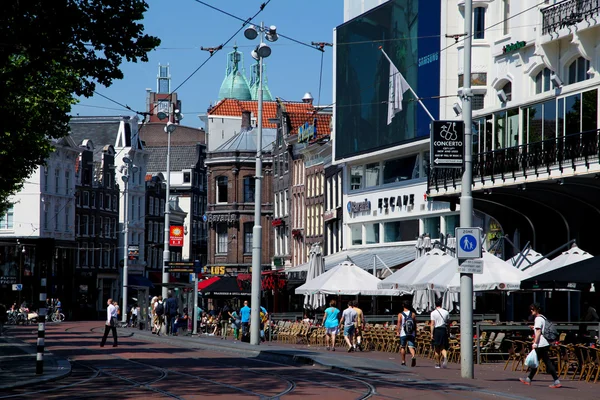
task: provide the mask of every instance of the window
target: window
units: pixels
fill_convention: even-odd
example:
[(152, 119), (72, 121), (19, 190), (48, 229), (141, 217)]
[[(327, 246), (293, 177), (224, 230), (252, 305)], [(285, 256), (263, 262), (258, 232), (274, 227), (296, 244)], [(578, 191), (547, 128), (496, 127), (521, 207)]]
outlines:
[(586, 72), (590, 69), (590, 61), (582, 57), (579, 57), (570, 64), (568, 68), (568, 72), (569, 84), (573, 84), (579, 82), (581, 82), (585, 80), (590, 79), (590, 75)]
[(69, 194), (70, 182), (70, 172), (71, 171), (67, 170), (65, 172), (65, 195), (67, 195)]
[(68, 204), (65, 208), (64, 221), (64, 231), (66, 232), (70, 232), (70, 220), (71, 208)]
[(13, 229), (14, 221), (13, 222), (14, 214), (14, 206), (11, 205), (6, 212), (2, 215), (1, 214), (0, 223), (0, 230), (5, 229)]
[(429, 235), (431, 239), (437, 239), (439, 238), (440, 230), (440, 217), (434, 217), (430, 218), (426, 218), (423, 220), (424, 224), (424, 233), (428, 234)]
[(253, 222), (247, 222), (245, 223), (244, 224), (244, 254), (248, 254), (252, 253), (253, 241)]
[(405, 221), (398, 221), (388, 222), (384, 223), (384, 242), (388, 243), (404, 241), (413, 240), (418, 236), (419, 232), (419, 220), (407, 220)]
[(228, 201), (228, 178), (224, 176), (221, 176), (216, 178), (216, 203), (227, 203)]
[(60, 209), (59, 205), (55, 205), (54, 210), (54, 230), (57, 231), (59, 230), (59, 217)]
[(459, 215), (450, 215), (445, 217), (446, 225), (446, 230), (445, 234), (449, 234), (454, 235), (455, 233), (455, 228), (460, 226), (460, 219)]
[(89, 207), (89, 202), (90, 204), (89, 197), (89, 192), (85, 191), (83, 193), (83, 206), (85, 207)]
[(98, 196), (99, 204), (99, 208), (102, 209), (104, 208), (104, 195), (100, 193)]
[(288, 212), (289, 192), (287, 188), (284, 192), (283, 209), (283, 214), (284, 216), (288, 216)]
[(358, 224), (354, 224), (356, 225), (351, 225), (351, 241), (352, 245), (361, 245), (363, 244), (362, 237), (362, 225)]
[(110, 227), (112, 233), (111, 233), (113, 238), (116, 238), (117, 228), (116, 218), (112, 218), (112, 223)]
[(103, 236), (108, 238), (109, 236), (110, 238), (110, 219), (108, 218), (104, 218), (104, 227)]
[(417, 155), (407, 157), (389, 160), (385, 161), (383, 167), (383, 183), (385, 184), (413, 179), (418, 177), (418, 172), (416, 177), (415, 174), (415, 166), (417, 162)]
[(507, 99), (507, 103), (508, 102), (512, 100), (512, 84), (511, 82), (507, 82), (502, 88), (501, 90), (505, 93)]
[(287, 152), (285, 152), (284, 155), (284, 172), (286, 172), (287, 173), (289, 169), (289, 156)]
[(216, 228), (217, 240), (217, 248), (216, 254), (227, 254), (228, 250), (228, 231), (226, 223), (219, 223)]
[(48, 192), (48, 188), (49, 184), (48, 183), (49, 181), (48, 176), (49, 170), (48, 166), (44, 166), (43, 168), (44, 174), (44, 191), (47, 192)]
[(254, 202), (255, 198), (255, 181), (254, 177), (250, 176), (246, 176), (243, 181), (244, 187), (244, 202)]
[(82, 243), (80, 248), (79, 251), (79, 267), (83, 267), (88, 265), (88, 247), (87, 243)]
[(509, 31), (510, 11), (510, 0), (503, 0), (503, 33), (504, 35), (508, 35)]
[(550, 79), (551, 75), (551, 71), (547, 68), (545, 68), (537, 74), (535, 78), (535, 93), (538, 94), (551, 90), (551, 81)]
[(91, 208), (96, 208), (96, 194), (95, 192), (91, 192), (90, 204)]
[(366, 164), (365, 177), (365, 187), (373, 187), (379, 185), (380, 173), (380, 164), (378, 163)]
[(485, 95), (483, 94), (474, 94), (472, 98), (472, 109), (473, 111), (480, 110), (484, 108), (484, 101)]
[[(79, 236), (81, 231), (80, 221), (80, 217), (81, 216), (77, 215), (75, 217), (75, 235), (78, 236)], [(47, 214), (48, 213), (44, 212), (44, 228), (46, 228), (47, 220)]]
[(473, 34), (474, 39), (484, 39), (485, 35), (485, 13), (486, 9), (483, 7), (476, 7), (474, 10), (474, 36)]
[(164, 216), (165, 208), (165, 201), (166, 200), (162, 199), (160, 201), (160, 209), (159, 207), (160, 212), (160, 216), (162, 217)]
[(89, 217), (88, 215), (84, 215), (83, 217), (82, 228), (82, 234), (83, 236), (87, 236), (89, 233)]
[(183, 175), (183, 182), (186, 183), (190, 183), (191, 179), (191, 173), (189, 172), (184, 172)]
[(350, 178), (350, 190), (357, 190), (362, 188), (363, 179), (364, 175), (364, 170), (362, 165), (358, 166), (355, 166), (351, 167)]
[(55, 169), (55, 187), (54, 189), (55, 193), (59, 194), (60, 176), (60, 171), (57, 167), (57, 169)]
[(366, 225), (366, 244), (375, 244), (379, 243), (380, 240), (379, 223), (373, 223), (375, 224), (370, 224)]
[(279, 171), (277, 159), (277, 156), (274, 156), (273, 159), (273, 171), (274, 176), (278, 176), (279, 175)]

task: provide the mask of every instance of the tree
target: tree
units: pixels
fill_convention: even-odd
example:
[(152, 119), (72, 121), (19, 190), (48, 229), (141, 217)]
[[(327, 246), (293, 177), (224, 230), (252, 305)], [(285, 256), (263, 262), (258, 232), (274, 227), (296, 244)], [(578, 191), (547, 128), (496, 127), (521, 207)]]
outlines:
[(109, 87), (115, 79), (123, 79), (123, 74), (119, 67), (125, 58), (129, 62), (148, 61), (148, 53), (160, 44), (160, 39), (144, 34), (144, 26), (140, 23), (149, 5), (143, 0), (9, 0), (3, 4), (0, 21), (0, 113), (2, 120), (0, 132), (0, 215), (6, 210), (8, 197), (21, 189), (24, 181), (49, 155), (53, 149), (50, 140), (66, 136), (69, 132), (69, 113), (78, 96), (92, 97), (97, 83)]

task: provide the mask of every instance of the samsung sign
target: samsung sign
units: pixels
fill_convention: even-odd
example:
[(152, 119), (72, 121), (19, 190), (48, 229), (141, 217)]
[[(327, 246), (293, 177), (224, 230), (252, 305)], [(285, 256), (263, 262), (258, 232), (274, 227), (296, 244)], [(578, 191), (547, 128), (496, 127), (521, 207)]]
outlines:
[(370, 212), (371, 210), (371, 202), (366, 199), (364, 201), (360, 202), (349, 201), (347, 204), (347, 210), (349, 214), (355, 214), (365, 212)]

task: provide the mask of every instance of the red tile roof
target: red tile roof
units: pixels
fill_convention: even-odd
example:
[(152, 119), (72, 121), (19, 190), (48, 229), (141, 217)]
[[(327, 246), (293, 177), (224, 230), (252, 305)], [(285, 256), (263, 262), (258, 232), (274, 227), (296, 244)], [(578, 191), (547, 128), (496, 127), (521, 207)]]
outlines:
[[(291, 128), (290, 134), (293, 135), (297, 134), (298, 128), (302, 125), (307, 122), (312, 124), (315, 117), (317, 118), (317, 132), (318, 138), (329, 135), (331, 130), (330, 125), (332, 115), (328, 113), (318, 113), (314, 106), (310, 103), (298, 102), (282, 102), (290, 122)], [(258, 113), (258, 101), (243, 101), (235, 99), (223, 99), (208, 111), (208, 116), (231, 116), (242, 117), (242, 111), (251, 111), (255, 117)], [(277, 117), (277, 101), (263, 101), (263, 127), (268, 128), (276, 128), (276, 124), (270, 122), (269, 119), (273, 119)]]

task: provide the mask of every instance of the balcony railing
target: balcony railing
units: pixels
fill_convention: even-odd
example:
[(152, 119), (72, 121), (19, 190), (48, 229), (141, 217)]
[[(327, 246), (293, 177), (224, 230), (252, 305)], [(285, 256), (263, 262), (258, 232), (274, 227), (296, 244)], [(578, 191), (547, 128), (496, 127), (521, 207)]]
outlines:
[(550, 34), (568, 26), (574, 25), (595, 15), (600, 12), (600, 0), (565, 0), (541, 10), (542, 14), (542, 26), (543, 34)]
[[(504, 182), (508, 179), (514, 180), (518, 177), (539, 176), (540, 173), (550, 173), (552, 169), (557, 169), (562, 173), (565, 167), (575, 169), (583, 165), (588, 169), (591, 162), (599, 162), (599, 144), (600, 130), (592, 130), (514, 147), (506, 148), (473, 155), (473, 185), (478, 181), (485, 185), (487, 179), (493, 184), (497, 179)], [(462, 169), (432, 169), (428, 176), (428, 189), (447, 189), (451, 186), (455, 188), (461, 183)]]

